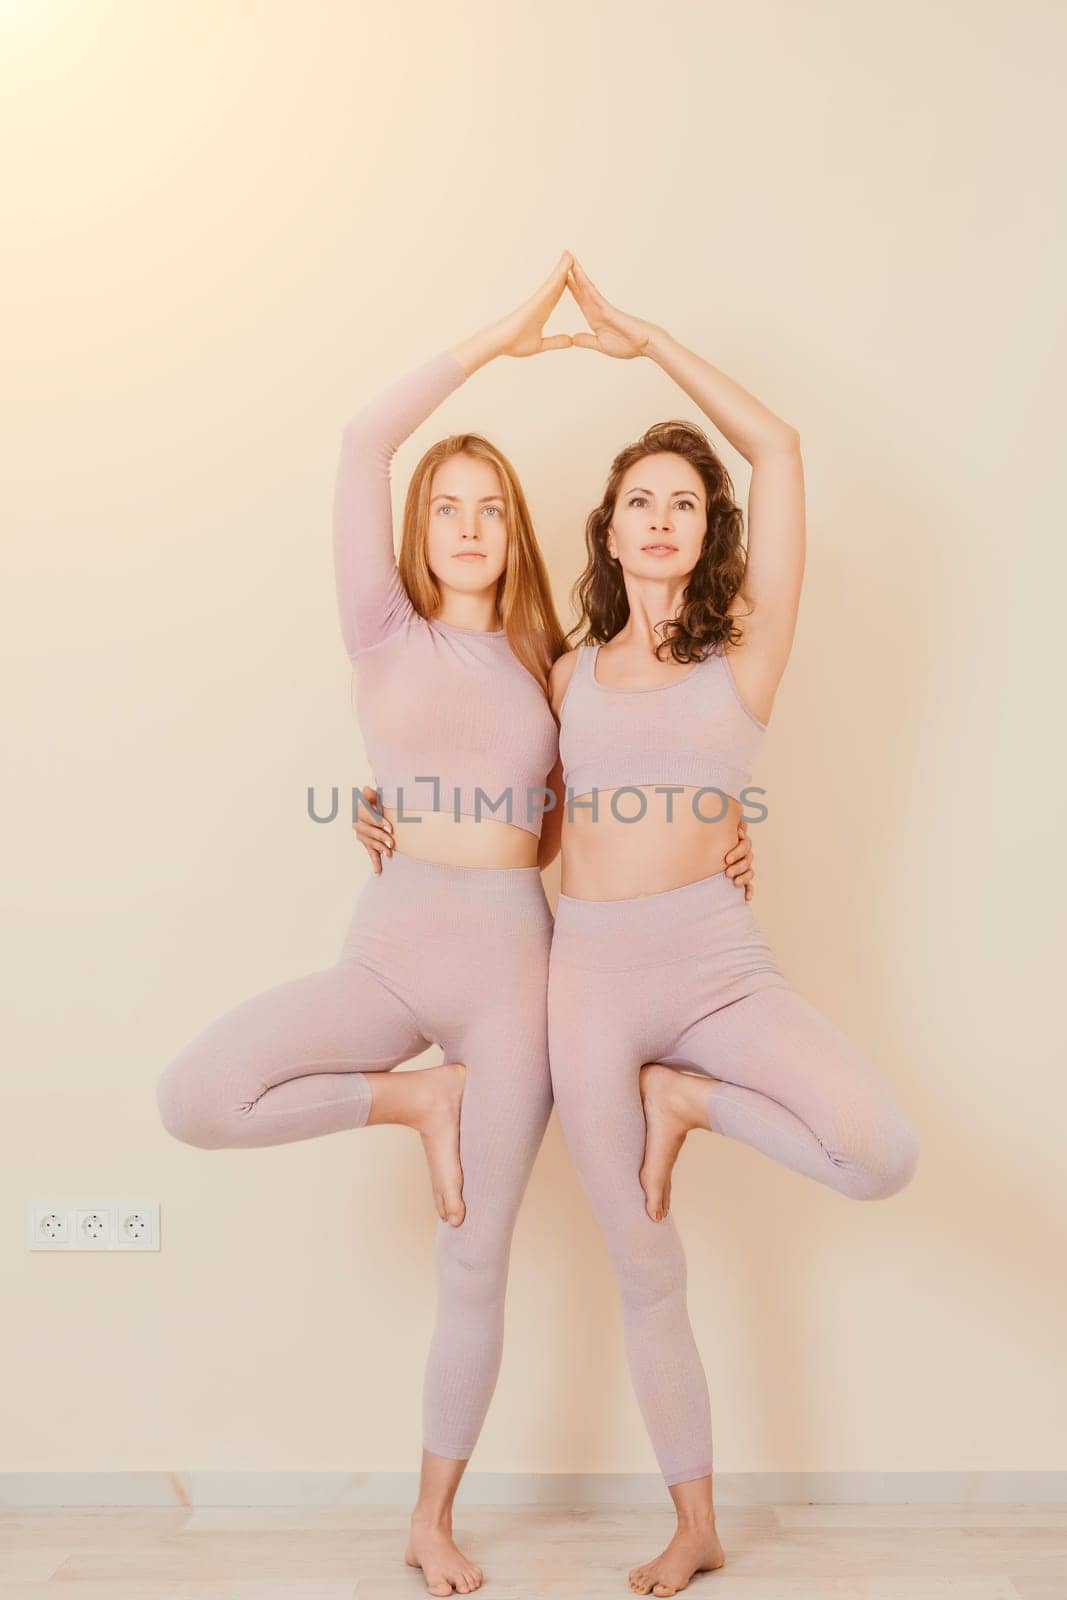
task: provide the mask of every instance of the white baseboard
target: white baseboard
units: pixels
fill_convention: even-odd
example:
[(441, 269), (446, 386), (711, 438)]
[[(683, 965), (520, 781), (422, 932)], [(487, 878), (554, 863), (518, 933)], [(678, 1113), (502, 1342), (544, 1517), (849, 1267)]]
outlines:
[[(412, 1504), (418, 1487), (417, 1473), (183, 1471), (77, 1472), (0, 1472), (0, 1508), (52, 1507), (190, 1509), (203, 1506), (293, 1506), (326, 1507)], [(715, 1476), (716, 1507), (797, 1504), (1067, 1505), (1067, 1470), (850, 1472), (724, 1472)], [(461, 1483), (457, 1505), (670, 1505), (669, 1494), (658, 1474), (542, 1474), (469, 1471)]]

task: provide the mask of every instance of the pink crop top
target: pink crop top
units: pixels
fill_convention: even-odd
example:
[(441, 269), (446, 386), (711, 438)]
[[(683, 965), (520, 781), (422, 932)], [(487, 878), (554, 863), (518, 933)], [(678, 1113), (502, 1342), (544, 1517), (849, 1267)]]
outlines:
[(740, 800), (766, 727), (743, 705), (726, 656), (719, 645), (683, 677), (662, 685), (632, 689), (605, 687), (595, 677), (600, 646), (581, 646), (560, 710), (559, 748), (564, 778), (570, 797), (631, 786), (676, 785), (713, 788)]
[(357, 711), (365, 749), (384, 805), (408, 817), (423, 810), (509, 822), (540, 837), (545, 782), (559, 754), (556, 723), (544, 692), (511, 650), (504, 630), (475, 631), (419, 615), (399, 577), (394, 551), (389, 465), (398, 447), (468, 375), (450, 351), (445, 351), (396, 380), (344, 426), (333, 508), (333, 546), (337, 597), (343, 641), (357, 680)]

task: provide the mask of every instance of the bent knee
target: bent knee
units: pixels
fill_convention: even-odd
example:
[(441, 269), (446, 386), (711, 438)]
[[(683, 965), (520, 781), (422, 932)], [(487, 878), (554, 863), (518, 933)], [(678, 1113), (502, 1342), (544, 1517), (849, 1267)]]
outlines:
[(910, 1124), (901, 1123), (894, 1146), (894, 1157), (887, 1170), (887, 1181), (883, 1196), (892, 1195), (906, 1187), (915, 1175), (919, 1162), (920, 1144), (917, 1132)]
[(233, 1143), (219, 1118), (205, 1105), (196, 1101), (190, 1094), (180, 1075), (164, 1072), (157, 1084), (156, 1099), (161, 1122), (168, 1134), (183, 1143), (199, 1148), (209, 1149), (220, 1148)]
[(919, 1157), (919, 1140), (916, 1132), (909, 1124), (901, 1122), (894, 1128), (892, 1138), (864, 1158), (845, 1163), (841, 1170), (848, 1176), (841, 1189), (851, 1197), (863, 1200), (876, 1200), (889, 1198), (904, 1189), (911, 1181), (917, 1169)]

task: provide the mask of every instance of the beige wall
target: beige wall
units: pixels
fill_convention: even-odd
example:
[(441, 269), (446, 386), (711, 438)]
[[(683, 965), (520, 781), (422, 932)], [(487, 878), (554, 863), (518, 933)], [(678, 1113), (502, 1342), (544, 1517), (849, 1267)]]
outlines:
[[(801, 430), (809, 495), (809, 561), (797, 642), (757, 771), (773, 807), (758, 839), (758, 912), (795, 986), (871, 1050), (922, 1132), (922, 1167), (911, 1189), (886, 1203), (854, 1204), (735, 1143), (694, 1138), (676, 1186), (675, 1212), (688, 1249), (692, 1317), (712, 1385), (719, 1469), (1051, 1468), (1064, 1465), (1064, 1124), (1062, 742), (1064, 527), (1055, 408), (1063, 393), (1063, 231), (1054, 206), (1064, 16), (1051, 7), (659, 4), (64, 5), (5, 5), (6, 184), (9, 576), (3, 638), (11, 664), (5, 871), (11, 984), (3, 1092), (3, 1470), (116, 1467), (407, 1469), (417, 1460), (421, 1369), (431, 1324), (433, 1214), (417, 1142), (393, 1128), (250, 1152), (199, 1152), (169, 1139), (155, 1116), (154, 1079), (187, 1038), (243, 996), (333, 961), (366, 866), (347, 830), (305, 820), (304, 790), (364, 776), (335, 615), (327, 524), (341, 424), (374, 387), (512, 306), (570, 245), (608, 293), (704, 353)], [(515, 1237), (505, 1366), (475, 1464), (486, 1470), (655, 1470), (627, 1381), (613, 1281), (553, 1120)], [(656, 368), (575, 351), (483, 369), (403, 450), (397, 479), (443, 430), (486, 429), (512, 456), (529, 491), (564, 614), (583, 527), (613, 449), (654, 418), (698, 413)], [(159, 1255), (27, 1254), (25, 1201), (54, 1192), (159, 1197), (165, 1246)], [(723, 446), (743, 498), (745, 463)]]

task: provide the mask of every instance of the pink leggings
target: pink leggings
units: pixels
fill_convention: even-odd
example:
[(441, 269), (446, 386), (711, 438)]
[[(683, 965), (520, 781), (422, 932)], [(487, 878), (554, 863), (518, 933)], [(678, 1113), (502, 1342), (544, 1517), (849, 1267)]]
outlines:
[(370, 1088), (363, 1074), (389, 1070), (436, 1043), (446, 1059), (467, 1066), (459, 1132), (466, 1218), (458, 1228), (437, 1220), (437, 1314), (423, 1388), (423, 1444), (432, 1453), (464, 1461), (473, 1451), (495, 1386), (501, 1360), (506, 1280), (514, 1222), (551, 1110), (545, 1003), (552, 918), (538, 868), (467, 868), (431, 863), (397, 853), (362, 888), (336, 965), (292, 979), (247, 999), (209, 1025), (167, 1066), (158, 1083), (158, 1104), (166, 1130), (184, 1142), (207, 1149), (264, 1147), (362, 1127), (370, 1111)]
[(740, 887), (722, 872), (676, 889), (624, 900), (586, 900), (559, 895), (551, 953), (548, 998), (550, 1062), (555, 1101), (566, 1143), (606, 1239), (620, 1290), (628, 1358), (637, 1400), (667, 1485), (707, 1476), (713, 1469), (708, 1388), (688, 1317), (684, 1252), (672, 1215), (657, 1223), (648, 1216), (639, 1177), (646, 1138), (638, 1075), (642, 1064), (660, 1062), (719, 1079), (707, 1094), (708, 1128), (737, 1139), (853, 1199), (876, 1199), (891, 1195), (908, 1183), (917, 1165), (917, 1138), (867, 1054), (789, 986)]

